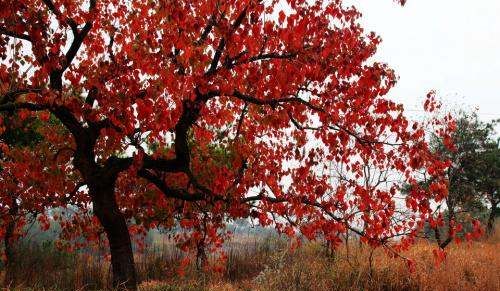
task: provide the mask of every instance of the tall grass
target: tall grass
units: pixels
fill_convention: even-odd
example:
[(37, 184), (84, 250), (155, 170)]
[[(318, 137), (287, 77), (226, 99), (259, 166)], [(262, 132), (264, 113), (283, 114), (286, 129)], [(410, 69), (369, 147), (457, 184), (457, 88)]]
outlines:
[[(499, 228), (496, 237), (468, 244), (454, 245), (447, 249), (448, 257), (440, 266), (436, 266), (431, 252), (436, 246), (424, 241), (420, 242), (404, 255), (417, 260), (416, 271), (411, 273), (403, 260), (388, 257), (381, 249), (374, 250), (354, 243), (348, 249), (341, 247), (332, 254), (326, 251), (321, 243), (307, 243), (299, 249), (291, 250), (287, 245), (287, 241), (276, 236), (258, 237), (237, 236), (225, 244), (226, 262), (224, 272), (198, 271), (193, 264), (187, 267), (183, 276), (178, 275), (179, 262), (184, 255), (169, 241), (164, 241), (136, 254), (136, 260), (139, 280), (141, 281), (140, 290), (147, 291), (178, 290), (257, 290), (261, 291), (274, 290), (383, 290), (500, 290), (500, 245)], [(109, 261), (99, 256), (88, 253), (71, 254), (59, 251), (50, 242), (40, 245), (22, 245), (18, 247), (17, 256), (15, 265), (16, 286), (9, 286), (14, 290), (109, 290), (110, 278), (110, 268)]]
[(11, 272), (15, 286), (7, 286), (14, 289), (25, 290), (34, 289), (32, 290), (98, 290), (107, 284), (107, 279), (103, 274), (103, 269), (108, 266), (101, 257), (87, 254), (79, 254), (63, 252), (55, 248), (53, 244), (49, 242), (41, 244), (29, 244), (23, 243), (17, 246), (14, 259), (11, 265)]

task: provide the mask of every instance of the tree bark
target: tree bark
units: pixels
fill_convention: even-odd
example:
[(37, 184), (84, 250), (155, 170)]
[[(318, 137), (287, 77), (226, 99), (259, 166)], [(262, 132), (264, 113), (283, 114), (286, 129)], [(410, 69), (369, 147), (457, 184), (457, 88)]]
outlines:
[(115, 199), (113, 182), (109, 182), (105, 181), (89, 187), (93, 202), (93, 207), (94, 213), (103, 227), (108, 239), (110, 247), (113, 283), (113, 287), (119, 290), (137, 290), (137, 283), (134, 259), (130, 235), (127, 226), (126, 221), (119, 209)]
[(487, 224), (486, 231), (487, 236), (491, 236), (493, 235), (495, 230), (494, 228), (495, 220), (498, 210), (498, 204), (493, 204), (490, 211), (488, 218)]
[(439, 226), (436, 226), (434, 229), (434, 236), (436, 240), (436, 243), (439, 245), (437, 246), (441, 245), (442, 241), (441, 239), (441, 235), (440, 231)]
[(19, 208), (16, 200), (13, 198), (12, 206), (9, 210), (8, 217), (8, 221), (5, 232), (4, 241), (5, 254), (6, 258), (5, 267), (4, 285), (7, 289), (14, 285), (15, 281), (15, 272), (12, 268), (15, 258), (15, 254), (13, 246), (13, 238), (16, 225), (16, 218), (19, 212)]
[(446, 202), (448, 206), (448, 220), (447, 218), (448, 229), (447, 236), (445, 240), (439, 243), (439, 247), (444, 250), (449, 244), (453, 239), (453, 232), (452, 228), (453, 228), (452, 222), (454, 221), (455, 217), (454, 201), (448, 198)]

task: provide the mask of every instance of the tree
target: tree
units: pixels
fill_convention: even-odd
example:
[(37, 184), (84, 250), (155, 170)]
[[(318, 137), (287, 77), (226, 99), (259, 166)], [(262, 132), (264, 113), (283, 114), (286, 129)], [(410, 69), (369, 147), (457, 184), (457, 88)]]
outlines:
[[(51, 156), (43, 137), (42, 124), (38, 117), (24, 118), (10, 114), (0, 115), (0, 178), (2, 189), (0, 193), (0, 236), (3, 240), (6, 270), (4, 280), (5, 286), (10, 286), (15, 283), (15, 275), (12, 271), (12, 264), (16, 258), (15, 241), (26, 234), (25, 220), (39, 218), (42, 228), (46, 229), (49, 225), (45, 217), (45, 212), (48, 208), (60, 206), (62, 199), (54, 199), (54, 196), (61, 195), (69, 192), (69, 187), (73, 187), (70, 179), (60, 180), (57, 171), (64, 170), (65, 166), (64, 158), (46, 164), (45, 159)], [(38, 174), (31, 176), (26, 175), (26, 171), (33, 171)]]
[[(443, 207), (439, 206), (439, 213), (443, 212), (433, 225), (435, 237), (440, 247), (444, 249), (467, 224), (474, 223), (476, 228), (481, 215), (485, 210), (486, 200), (491, 206), (487, 221), (487, 232), (491, 233), (499, 201), (498, 191), (500, 174), (499, 167), (500, 158), (498, 144), (494, 130), (496, 122), (486, 123), (480, 121), (476, 112), (469, 113), (462, 110), (455, 114), (456, 128), (449, 140), (434, 136), (431, 141), (431, 150), (445, 159), (451, 160), (451, 164), (445, 173), (449, 183), (449, 194), (443, 202)], [(442, 231), (438, 225), (443, 225), (441, 219), (446, 219), (446, 237), (442, 239)]]
[(478, 188), (488, 201), (491, 206), (487, 221), (486, 232), (491, 236), (494, 232), (495, 219), (500, 215), (500, 196), (499, 192), (500, 182), (500, 144), (498, 138), (496, 142), (490, 142), (487, 144), (483, 153), (477, 153), (479, 157), (478, 158), (480, 165), (476, 168), (478, 169), (477, 174), (472, 176), (478, 178), (477, 182)]
[[(461, 173), (464, 177), (463, 180), (458, 180), (457, 183), (468, 184), (471, 188), (471, 198), (467, 199), (465, 208), (469, 210), (474, 210), (474, 205), (470, 205), (475, 202), (476, 208), (484, 207), (486, 201), (490, 206), (486, 221), (486, 231), (489, 235), (493, 234), (495, 217), (498, 215), (498, 206), (500, 202), (499, 190), (500, 184), (500, 156), (499, 141), (496, 135), (495, 128), (498, 123), (498, 119), (487, 123), (481, 122), (475, 112), (470, 114), (462, 113), (460, 120), (461, 130), (456, 134), (455, 138), (458, 144), (456, 157), (463, 168)], [(463, 154), (458, 152), (463, 150)], [(464, 133), (460, 131), (467, 131)]]
[(0, 157), (2, 160), (0, 171), (0, 177), (2, 181), (1, 204), (1, 236), (3, 240), (4, 248), (5, 277), (4, 282), (4, 286), (10, 286), (13, 280), (13, 274), (11, 266), (14, 259), (14, 250), (13, 243), (18, 237), (24, 235), (20, 230), (24, 225), (25, 216), (27, 215), (24, 208), (19, 206), (22, 193), (25, 187), (18, 187), (20, 186), (16, 178), (16, 173), (9, 171), (9, 167), (5, 168), (6, 162), (12, 157), (10, 147), (16, 148), (35, 145), (40, 138), (36, 131), (32, 129), (33, 125), (28, 122), (27, 126), (12, 116), (2, 116), (2, 128), (0, 136), (0, 141), (2, 144), (2, 149), (0, 153)]
[(486, 233), (489, 235), (493, 234), (494, 228), (495, 218), (500, 214), (499, 210), (500, 198), (499, 190), (500, 186), (500, 141), (496, 134), (495, 129), (498, 124), (499, 120), (495, 120), (485, 123), (480, 121), (475, 112), (469, 115), (463, 114), (462, 117), (463, 129), (470, 131), (468, 135), (461, 135), (457, 140), (465, 144), (467, 139), (471, 139), (468, 143), (473, 145), (468, 150), (470, 153), (463, 158), (463, 173), (466, 178), (473, 187), (474, 193), (482, 204), (486, 201), (491, 205), (486, 220)]
[[(413, 170), (423, 167), (431, 168), (437, 177), (447, 167), (428, 151), (423, 124), (411, 123), (403, 116), (403, 107), (384, 97), (397, 80), (394, 72), (386, 65), (371, 60), (381, 39), (373, 33), (365, 33), (358, 23), (360, 13), (338, 1), (287, 1), (286, 9), (276, 1), (135, 1), (131, 2), (69, 1), (21, 1), (3, 0), (0, 18), (1, 54), (7, 66), (2, 67), (3, 80), (15, 80), (14, 85), (4, 90), (0, 110), (20, 114), (50, 113), (65, 129), (49, 134), (54, 154), (64, 150), (71, 153), (70, 164), (60, 175), (60, 180), (76, 174), (89, 191), (77, 191), (72, 200), (89, 202), (109, 241), (114, 287), (136, 289), (136, 278), (129, 229), (132, 218), (138, 218), (145, 227), (161, 224), (170, 227), (175, 220), (195, 237), (201, 230), (208, 235), (204, 242), (221, 244), (221, 230), (227, 220), (251, 217), (264, 226), (272, 224), (280, 231), (293, 235), (297, 230), (311, 239), (321, 235), (335, 242), (338, 233), (353, 230), (371, 244), (382, 244), (391, 233), (411, 230), (405, 244), (409, 243), (419, 221), (427, 218), (429, 201), (438, 194), (422, 191), (411, 197), (415, 215), (394, 230), (389, 222), (396, 214), (392, 209), (396, 187), (380, 192), (375, 197), (361, 186), (351, 189), (346, 185), (335, 187), (318, 173), (328, 160), (345, 163), (354, 175), (362, 172), (358, 159), (371, 160), (375, 166), (398, 172), (409, 182), (414, 181)], [(372, 209), (373, 215), (364, 217), (367, 227), (359, 229), (345, 210), (354, 206)], [(431, 97), (424, 106), (431, 112), (435, 104)], [(352, 190), (353, 199), (343, 199), (347, 190)], [(128, 191), (135, 183), (142, 191)]]

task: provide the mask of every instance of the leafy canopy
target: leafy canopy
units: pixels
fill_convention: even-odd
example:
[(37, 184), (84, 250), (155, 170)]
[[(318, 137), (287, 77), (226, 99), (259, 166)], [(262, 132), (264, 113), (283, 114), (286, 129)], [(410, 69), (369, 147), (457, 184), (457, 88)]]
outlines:
[[(58, 161), (52, 165), (61, 169), (47, 180), (52, 185), (72, 185), (71, 195), (60, 194), (60, 187), (44, 188), (60, 205), (75, 204), (85, 210), (96, 197), (93, 191), (101, 176), (116, 184), (115, 196), (122, 215), (128, 219), (136, 218), (145, 227), (172, 226), (175, 220), (192, 233), (180, 240), (193, 238), (217, 245), (221, 243), (220, 229), (228, 219), (251, 218), (263, 225), (271, 225), (290, 235), (300, 232), (309, 238), (324, 237), (336, 244), (341, 234), (351, 230), (373, 245), (385, 244), (394, 236), (410, 236), (402, 244), (407, 245), (430, 212), (429, 201), (446, 197), (446, 184), (438, 178), (431, 190), (419, 189), (411, 192), (406, 203), (413, 214), (403, 219), (398, 218), (399, 181), (389, 182), (377, 190), (357, 181), (365, 175), (362, 165), (368, 164), (381, 170), (389, 170), (409, 184), (416, 184), (416, 169), (426, 168), (433, 176), (440, 176), (448, 165), (432, 154), (425, 139), (426, 124), (412, 123), (403, 115), (403, 107), (385, 96), (398, 79), (388, 65), (372, 60), (381, 38), (364, 30), (358, 22), (361, 13), (339, 0), (329, 1), (238, 1), (94, 1), (22, 1), (2, 0), (0, 18), (1, 65), (0, 71), (2, 102), (0, 110), (14, 112), (20, 117), (39, 116), (47, 121), (47, 112), (63, 127), (46, 122), (41, 133), (50, 144), (47, 161)], [(325, 173), (329, 161), (342, 165), (352, 178), (333, 184)], [(40, 174), (37, 168), (23, 167), (23, 174), (30, 179)], [(444, 135), (452, 120), (432, 123), (442, 127), (437, 133)], [(433, 111), (437, 104), (430, 94), (425, 110)], [(90, 192), (78, 187), (86, 184)], [(360, 221), (367, 226), (360, 230)]]

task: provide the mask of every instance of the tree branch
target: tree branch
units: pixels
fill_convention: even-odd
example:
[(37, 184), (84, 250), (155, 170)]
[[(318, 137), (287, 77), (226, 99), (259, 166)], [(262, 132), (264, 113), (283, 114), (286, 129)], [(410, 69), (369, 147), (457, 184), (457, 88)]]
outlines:
[(4, 104), (8, 102), (15, 102), (17, 97), (24, 94), (33, 93), (38, 93), (42, 91), (42, 89), (38, 88), (25, 88), (21, 89), (18, 89), (9, 91), (2, 96), (0, 98), (0, 104)]
[(27, 109), (33, 111), (40, 111), (50, 109), (46, 106), (40, 105), (39, 104), (27, 103), (19, 103), (9, 102), (4, 104), (0, 105), (0, 111), (6, 111), (11, 112), (20, 109)]
[(181, 189), (172, 188), (167, 186), (164, 181), (154, 174), (148, 170), (142, 169), (138, 171), (138, 175), (143, 178), (144, 178), (152, 183), (168, 198), (173, 198), (182, 200), (187, 201), (199, 201), (207, 198), (197, 192), (192, 194), (185, 191)]
[[(56, 8), (54, 2), (53, 4), (52, 0), (42, 0), (47, 7), (52, 13), (58, 17), (61, 17), (61, 12)], [(75, 36), (78, 34), (78, 30), (76, 22), (72, 19), (71, 18), (67, 18), (65, 21), (70, 27), (72, 31)]]
[(195, 43), (195, 45), (200, 45), (205, 41), (212, 30), (216, 22), (215, 19), (215, 14), (212, 14), (200, 37)]
[(253, 62), (262, 60), (281, 59), (292, 59), (298, 56), (298, 54), (296, 53), (263, 53), (249, 58), (240, 62), (235, 63), (234, 65), (239, 65)]
[[(210, 75), (216, 72), (219, 61), (226, 44), (226, 40), (223, 36), (219, 42), (218, 46), (214, 54), (214, 58), (213, 58), (208, 71), (204, 74), (206, 75)], [(238, 16), (233, 24), (232, 23), (231, 29), (226, 37), (230, 38), (231, 36), (241, 24), (246, 15), (246, 14), (248, 7), (247, 5), (243, 10)]]
[(324, 109), (298, 97), (286, 97), (274, 99), (265, 100), (259, 99), (250, 95), (247, 95), (235, 90), (232, 95), (237, 98), (250, 103), (258, 105), (269, 105), (273, 107), (277, 106), (278, 104), (285, 103), (300, 103), (313, 110), (321, 112), (324, 112)]
[(30, 36), (26, 34), (18, 33), (15, 32), (3, 27), (0, 27), (0, 34), (24, 40), (31, 42), (32, 40)]

